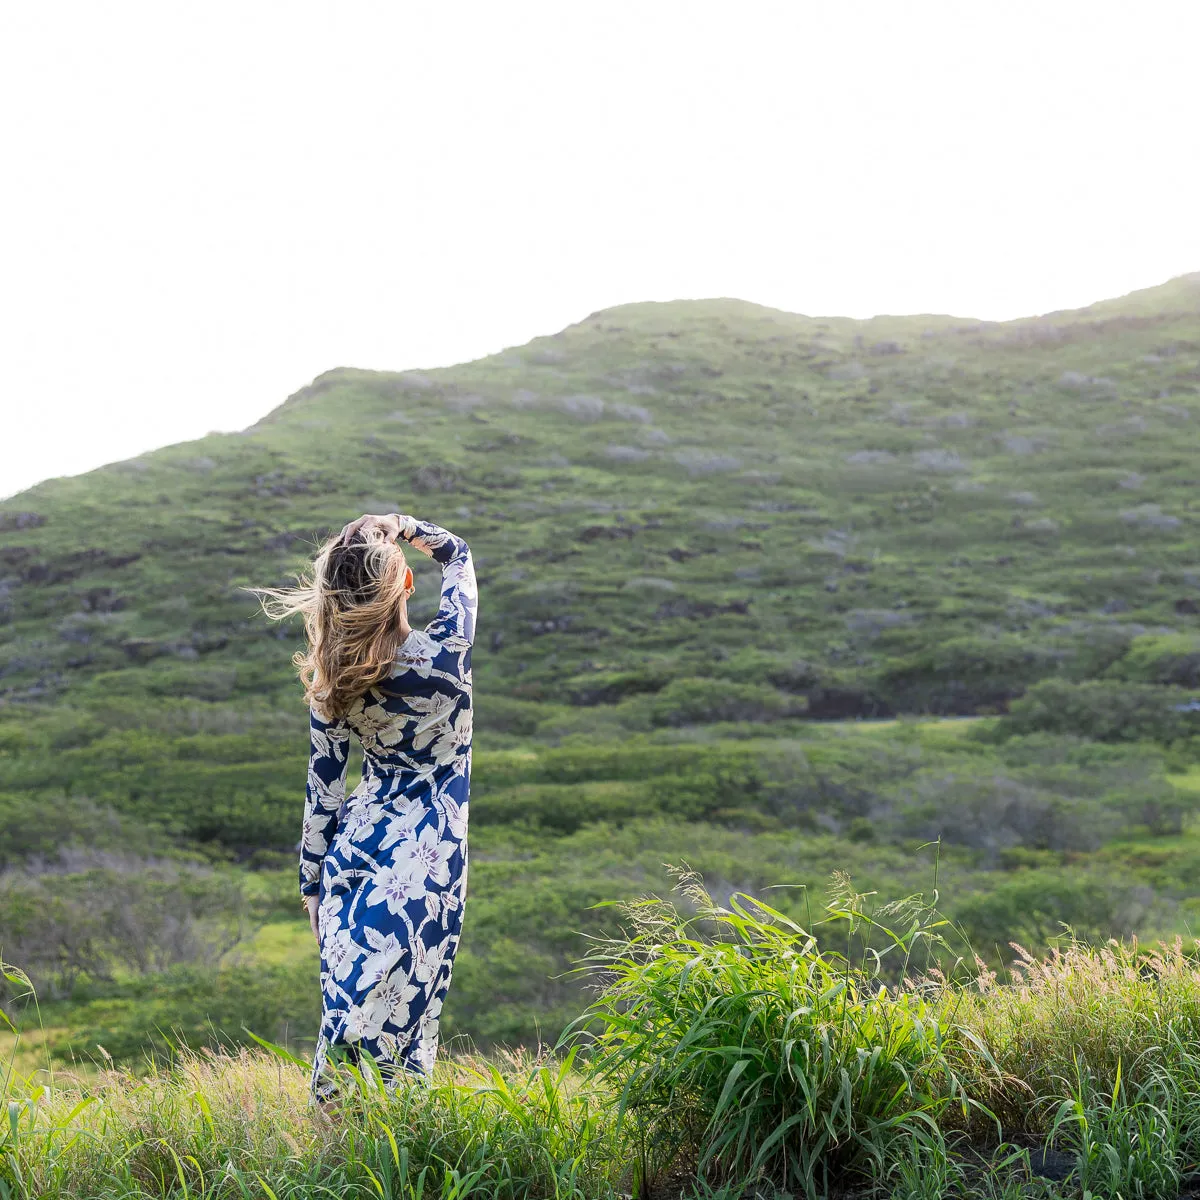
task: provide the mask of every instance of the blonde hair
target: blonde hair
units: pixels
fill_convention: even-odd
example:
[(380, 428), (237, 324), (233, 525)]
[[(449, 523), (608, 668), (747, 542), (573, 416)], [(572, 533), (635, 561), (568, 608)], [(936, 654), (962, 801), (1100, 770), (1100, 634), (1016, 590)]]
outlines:
[(390, 673), (401, 638), (401, 619), (409, 590), (407, 565), (403, 550), (381, 529), (368, 527), (344, 547), (339, 534), (327, 540), (319, 549), (309, 572), (298, 575), (296, 587), (282, 589), (254, 587), (244, 589), (257, 595), (264, 613), (275, 621), (300, 613), (303, 617), (308, 646), (293, 656), (308, 702), (326, 720), (343, 719), (357, 698)]

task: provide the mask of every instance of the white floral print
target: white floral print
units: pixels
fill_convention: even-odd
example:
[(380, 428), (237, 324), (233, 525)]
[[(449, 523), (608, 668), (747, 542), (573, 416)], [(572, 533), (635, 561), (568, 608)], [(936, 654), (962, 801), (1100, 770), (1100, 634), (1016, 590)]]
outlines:
[(472, 714), (470, 708), (459, 711), (432, 747), (432, 756), (439, 765), (453, 762), (471, 744), (472, 732)]
[(323, 854), (327, 848), (326, 833), (327, 825), (315, 816), (316, 815), (306, 816), (302, 823), (302, 845), (305, 850), (317, 855)]
[(449, 939), (444, 939), (435, 946), (428, 946), (421, 942), (416, 943), (413, 948), (412, 977), (419, 982), (426, 984), (435, 978), (447, 953)]
[(442, 647), (424, 632), (414, 630), (405, 641), (397, 652), (396, 661), (401, 668), (411, 671), (421, 678), (428, 678), (433, 666), (433, 661)]
[(355, 967), (357, 961), (363, 954), (362, 948), (355, 943), (349, 930), (339, 927), (332, 935), (322, 940), (328, 974), (334, 982), (344, 982)]
[(362, 964), (359, 980), (360, 985), (373, 986), (386, 979), (400, 959), (404, 951), (404, 947), (394, 933), (382, 934), (368, 926), (364, 931), (367, 942), (372, 946), (372, 953), (366, 956)]
[(350, 1006), (346, 1023), (346, 1035), (348, 1041), (360, 1041), (366, 1039), (376, 1039), (388, 1023), (404, 1028), (410, 1021), (410, 1001), (419, 994), (419, 989), (403, 980), (388, 978), (372, 989), (362, 1004)]
[(339, 854), (347, 855), (352, 844), (369, 836), (375, 828), (379, 819), (385, 811), (383, 805), (373, 804), (349, 803), (345, 809), (343, 819), (333, 843)]
[(405, 862), (397, 866), (384, 867), (373, 876), (374, 886), (365, 899), (368, 907), (384, 902), (391, 913), (400, 914), (411, 901), (424, 899), (426, 893), (425, 884), (426, 875), (415, 862)]
[(419, 751), (423, 750), (441, 735), (447, 727), (458, 705), (458, 697), (440, 694), (427, 698), (414, 697), (409, 704), (417, 712), (422, 714), (413, 731), (413, 748)]
[(425, 879), (444, 886), (449, 883), (449, 864), (459, 849), (458, 843), (452, 840), (442, 840), (433, 826), (427, 826), (416, 841), (407, 848), (414, 869), (422, 869)]
[(466, 837), (467, 825), (467, 806), (466, 802), (460, 805), (449, 790), (442, 790), (433, 796), (433, 801), (444, 815), (446, 823), (446, 829), (452, 838), (462, 841)]

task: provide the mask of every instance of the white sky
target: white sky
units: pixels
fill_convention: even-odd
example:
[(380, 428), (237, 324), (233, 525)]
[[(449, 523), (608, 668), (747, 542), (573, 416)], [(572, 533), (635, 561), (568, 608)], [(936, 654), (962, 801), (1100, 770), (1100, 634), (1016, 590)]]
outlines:
[(754, 0), (460, 0), (456, 3), (278, 0), (0, 2), (0, 495), (212, 430), (244, 428), (322, 371), (340, 365), (398, 369), (462, 362), (552, 331), (605, 306), (636, 300), (729, 295), (805, 313), (945, 312), (999, 319), (1085, 304), (1200, 268), (1200, 93), (1196, 89), (1200, 5), (1187, 0), (765, 3)]

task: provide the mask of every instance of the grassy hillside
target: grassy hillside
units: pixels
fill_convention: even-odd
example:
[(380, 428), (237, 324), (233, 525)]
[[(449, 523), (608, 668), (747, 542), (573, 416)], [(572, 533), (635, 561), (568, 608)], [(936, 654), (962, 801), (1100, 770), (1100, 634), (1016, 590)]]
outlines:
[[(289, 693), (287, 657), (236, 585), (285, 578), (316, 534), (365, 509), (416, 509), (461, 531), (475, 546), (487, 599), (478, 669), (483, 696), (590, 707), (691, 675), (787, 689), (824, 713), (819, 684), (854, 680), (865, 695), (833, 705), (841, 711), (977, 710), (1138, 626), (1184, 628), (1200, 597), (1193, 559), (1200, 338), (1200, 275), (1090, 309), (1000, 325), (921, 317), (817, 321), (727, 300), (634, 305), (607, 311), (529, 346), (459, 367), (422, 374), (332, 370), (247, 431), (183, 444), (70, 479), (50, 480), (4, 503), (4, 695), (11, 700), (57, 701), (86, 685), (125, 695), (185, 695), (208, 701), (276, 699)], [(936, 652), (960, 637), (991, 639), (1007, 669), (998, 685), (972, 689)], [(1016, 635), (1030, 652), (1018, 663), (1002, 653)]]
[[(363, 511), (410, 510), (453, 528), (473, 544), (481, 586), (472, 896), (446, 1025), (487, 1045), (550, 1036), (578, 1009), (577, 985), (559, 976), (605, 917), (596, 902), (666, 886), (663, 863), (691, 862), (717, 891), (801, 884), (784, 906), (818, 902), (835, 867), (887, 895), (939, 884), (954, 917), (998, 966), (1016, 939), (1042, 945), (1067, 922), (1089, 935), (1189, 932), (1200, 838), (1193, 836), (1200, 657), (1195, 465), (1200, 444), (1200, 275), (1083, 309), (1001, 324), (929, 316), (816, 320), (729, 300), (626, 305), (487, 360), (430, 372), (329, 371), (255, 425), (38, 486), (0, 505), (0, 950), (40, 978), (55, 1050), (129, 1057), (172, 1025), (194, 1043), (244, 1025), (302, 1044), (313, 1024), (313, 953), (295, 907), (292, 858), (303, 788), (305, 717), (289, 662), (300, 631), (269, 626), (240, 586), (287, 581), (324, 533)], [(432, 613), (435, 579), (419, 559), (416, 616)], [(908, 717), (985, 717), (933, 727)]]

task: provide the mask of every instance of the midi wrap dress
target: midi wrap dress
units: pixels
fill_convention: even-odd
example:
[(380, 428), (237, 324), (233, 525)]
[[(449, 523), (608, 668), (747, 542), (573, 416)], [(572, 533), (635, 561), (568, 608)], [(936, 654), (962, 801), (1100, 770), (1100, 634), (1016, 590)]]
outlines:
[[(477, 607), (477, 586), (468, 544), (440, 526), (402, 516), (400, 537), (442, 565), (442, 592), (437, 616), (423, 631), (414, 630), (399, 647), (391, 674), (359, 697), (343, 720), (326, 721), (310, 707), (310, 753), (299, 870), (301, 894), (318, 897), (322, 1017), (312, 1068), (311, 1091), (318, 1100), (333, 1093), (328, 1061), (336, 1047), (356, 1062), (366, 1050), (390, 1086), (406, 1072), (428, 1075), (436, 1058), (440, 1016), (460, 938), (467, 879), (467, 830), (472, 728), (471, 654)], [(359, 738), (363, 750), (362, 779), (348, 797), (345, 788), (350, 731)]]

